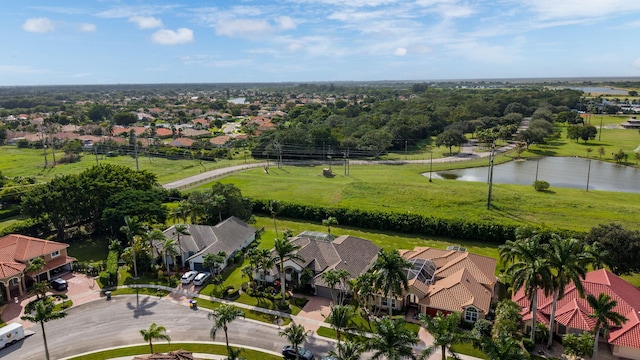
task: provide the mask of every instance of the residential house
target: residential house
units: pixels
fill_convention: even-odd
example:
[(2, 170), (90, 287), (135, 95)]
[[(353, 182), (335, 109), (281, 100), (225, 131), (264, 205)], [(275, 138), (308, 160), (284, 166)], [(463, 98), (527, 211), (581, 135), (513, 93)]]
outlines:
[[(179, 240), (180, 254), (177, 258), (178, 264), (182, 267), (187, 267), (192, 270), (199, 271), (205, 270), (203, 263), (205, 254), (217, 254), (221, 252), (226, 253), (226, 258), (223, 264), (219, 264), (221, 270), (225, 268), (229, 260), (239, 251), (241, 251), (250, 245), (256, 238), (256, 234), (257, 230), (236, 217), (232, 216), (214, 226), (185, 224), (187, 235), (179, 235), (173, 226), (164, 231), (165, 237)], [(154, 242), (152, 244), (155, 256), (162, 256), (162, 245)], [(169, 260), (169, 264), (173, 264), (172, 260)]]
[[(39, 281), (49, 280), (56, 275), (62, 273), (67, 272), (72, 270), (71, 265), (75, 258), (67, 256), (67, 244), (16, 234), (11, 234), (0, 238), (0, 285), (3, 289), (2, 294), (6, 299), (10, 299), (14, 296), (21, 296), (25, 293), (27, 284), (27, 277), (34, 277)], [(33, 274), (26, 274), (26, 268), (30, 260), (38, 257), (44, 258), (46, 264), (44, 268)]]
[[(495, 259), (467, 252), (463, 248), (451, 247), (446, 250), (423, 247), (417, 247), (413, 250), (400, 250), (401, 256), (413, 265), (407, 271), (409, 290), (405, 291), (402, 298), (392, 299), (391, 306), (395, 309), (406, 309), (417, 314), (435, 315), (439, 312), (446, 314), (454, 312), (462, 313), (462, 319), (471, 323), (486, 317), (489, 312), (492, 300), (496, 299), (495, 287), (497, 280), (494, 274), (496, 263)], [(382, 308), (388, 308), (388, 299), (381, 295), (378, 299), (378, 306)]]
[(166, 145), (173, 147), (187, 148), (192, 146), (196, 141), (196, 140), (188, 138), (182, 137), (180, 137), (173, 140)]
[(224, 147), (233, 139), (231, 136), (227, 135), (221, 135), (210, 139), (209, 138), (209, 142), (216, 147), (220, 148)]
[[(349, 274), (349, 279), (354, 278), (365, 272), (375, 263), (380, 248), (368, 240), (346, 235), (335, 237), (326, 233), (306, 231), (290, 239), (290, 241), (301, 248), (296, 252), (304, 260), (289, 260), (284, 263), (285, 279), (289, 282), (298, 280), (305, 269), (310, 269), (314, 275), (311, 285), (315, 288), (317, 296), (331, 298), (331, 288), (322, 280), (322, 274), (329, 270), (346, 270)], [(266, 281), (273, 282), (280, 279), (278, 264), (267, 274)]]
[[(606, 342), (611, 346), (612, 354), (625, 359), (640, 359), (640, 289), (627, 282), (604, 268), (587, 273), (582, 283), (585, 297), (581, 297), (573, 282), (565, 288), (563, 299), (558, 300), (555, 319), (556, 324), (554, 332), (560, 336), (568, 333), (577, 334), (587, 331), (592, 331), (596, 321), (588, 316), (593, 312), (586, 299), (588, 294), (598, 297), (600, 293), (605, 293), (618, 303), (613, 310), (628, 318), (627, 322), (620, 327), (612, 327), (610, 333), (605, 335)], [(536, 321), (548, 326), (553, 299), (552, 295), (546, 296), (543, 290), (538, 291), (537, 314)], [(532, 318), (530, 302), (524, 294), (523, 289), (519, 289), (512, 299), (520, 305), (522, 309), (523, 318), (527, 332), (531, 331)]]

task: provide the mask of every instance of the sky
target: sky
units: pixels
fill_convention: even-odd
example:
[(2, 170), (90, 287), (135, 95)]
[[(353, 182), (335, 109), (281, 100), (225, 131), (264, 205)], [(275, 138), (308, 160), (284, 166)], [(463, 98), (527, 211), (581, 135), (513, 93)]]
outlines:
[(382, 80), (423, 81), (435, 80), (582, 77), (640, 77), (640, 0), (235, 0), (177, 0), (173, 1), (157, 0), (16, 0), (2, 2), (0, 9), (0, 86), (14, 85), (180, 83), (377, 81)]

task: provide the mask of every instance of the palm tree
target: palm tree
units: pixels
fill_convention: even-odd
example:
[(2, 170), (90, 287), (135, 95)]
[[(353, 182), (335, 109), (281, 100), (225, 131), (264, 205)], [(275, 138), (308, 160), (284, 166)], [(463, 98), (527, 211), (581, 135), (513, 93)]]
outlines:
[(140, 329), (140, 333), (143, 337), (144, 341), (148, 341), (150, 348), (150, 354), (154, 354), (152, 340), (165, 340), (169, 342), (171, 341), (170, 336), (166, 334), (166, 328), (162, 326), (158, 326), (156, 323), (152, 323), (148, 329)]
[(280, 209), (280, 205), (278, 201), (274, 200), (270, 200), (268, 204), (268, 208), (273, 219), (276, 236), (277, 237), (279, 236), (276, 221), (276, 216)]
[(29, 321), (36, 323), (40, 323), (42, 331), (43, 338), (45, 350), (45, 356), (47, 360), (50, 359), (44, 323), (54, 320), (63, 318), (68, 314), (63, 311), (56, 311), (54, 308), (54, 303), (46, 297), (40, 299), (36, 301), (34, 308), (32, 312), (21, 317), (22, 320)]
[(276, 255), (274, 259), (279, 263), (280, 277), (281, 284), (282, 300), (284, 301), (286, 297), (285, 279), (284, 262), (290, 260), (294, 260), (305, 261), (297, 252), (300, 248), (300, 246), (294, 244), (287, 239), (282, 239), (276, 238), (275, 241), (275, 246), (274, 244)]
[(169, 238), (165, 238), (162, 244), (162, 249), (165, 256), (165, 262), (167, 270), (167, 275), (170, 275), (170, 266), (167, 258), (171, 256), (172, 260), (173, 265), (176, 265), (176, 258), (179, 254), (179, 242), (175, 239)]
[(250, 262), (253, 262), (256, 270), (262, 272), (261, 282), (264, 283), (266, 278), (266, 274), (275, 264), (275, 259), (271, 255), (271, 250), (266, 249), (255, 248), (251, 250), (250, 258)]
[(412, 347), (419, 343), (418, 335), (406, 327), (402, 319), (393, 319), (386, 317), (374, 322), (374, 336), (367, 340), (367, 349), (374, 352), (372, 359), (378, 359), (385, 358), (388, 360), (397, 360), (407, 358), (415, 358)]
[[(331, 269), (322, 273), (321, 277), (324, 282), (330, 287), (331, 291), (332, 298), (335, 304), (342, 305), (344, 298), (346, 294), (347, 290), (348, 279), (350, 275), (349, 272), (343, 269)], [(335, 287), (339, 285), (339, 289)]]
[(451, 349), (451, 346), (457, 343), (461, 343), (469, 338), (458, 328), (461, 318), (459, 313), (452, 313), (445, 316), (439, 311), (435, 317), (430, 317), (423, 314), (420, 315), (420, 320), (422, 325), (434, 338), (434, 342), (421, 353), (421, 358), (427, 358), (433, 354), (439, 347), (441, 351), (442, 360), (446, 360), (447, 349), (453, 358), (457, 358), (457, 354)]
[(518, 340), (505, 334), (501, 334), (495, 339), (488, 337), (484, 337), (478, 340), (480, 349), (488, 356), (490, 360), (528, 360), (530, 357), (520, 344)]
[[(30, 274), (30, 276), (34, 283), (35, 284), (37, 283), (36, 278), (36, 273), (43, 269), (46, 265), (46, 263), (43, 257), (39, 256), (30, 260), (29, 260), (25, 269), (26, 273)], [(36, 291), (36, 295), (39, 299), (39, 293), (40, 292)]]
[(216, 208), (218, 212), (219, 218), (219, 222), (222, 222), (222, 208), (226, 200), (226, 196), (217, 194), (212, 196), (212, 206)]
[(121, 232), (125, 233), (131, 245), (133, 262), (134, 270), (134, 279), (138, 279), (136, 258), (135, 249), (135, 236), (144, 234), (144, 229), (143, 224), (139, 221), (137, 217), (124, 216), (125, 225), (120, 228)]
[(294, 346), (295, 353), (297, 358), (299, 358), (299, 346), (304, 343), (307, 339), (309, 331), (305, 331), (304, 326), (295, 323), (291, 323), (291, 325), (285, 329), (279, 332), (279, 336), (287, 338), (288, 342)]
[(219, 307), (213, 310), (213, 312), (208, 314), (208, 318), (214, 321), (214, 324), (210, 331), (210, 335), (213, 340), (215, 340), (217, 331), (220, 329), (223, 329), (225, 336), (225, 340), (227, 349), (229, 349), (228, 332), (228, 324), (233, 321), (239, 317), (243, 317), (245, 316), (244, 312), (238, 309), (231, 305), (224, 304)]
[(547, 259), (543, 258), (543, 254), (547, 253), (548, 244), (541, 244), (541, 235), (537, 234), (527, 239), (516, 241), (508, 241), (499, 247), (500, 257), (503, 262), (511, 262), (504, 272), (511, 275), (512, 287), (515, 290), (524, 288), (524, 294), (531, 303), (532, 321), (531, 340), (535, 342), (535, 332), (537, 321), (537, 301), (538, 289), (542, 289), (548, 294), (551, 288), (551, 270)]
[(330, 236), (331, 232), (331, 226), (338, 225), (338, 222), (336, 218), (331, 216), (330, 215), (327, 219), (323, 219), (321, 223), (325, 226), (327, 226), (328, 233)]
[(570, 238), (562, 239), (557, 235), (554, 234), (551, 239), (549, 251), (547, 255), (547, 259), (552, 270), (552, 277), (553, 301), (550, 315), (549, 334), (547, 345), (548, 349), (552, 346), (557, 301), (563, 298), (566, 286), (572, 281), (581, 297), (583, 297), (584, 293), (582, 283), (586, 275), (587, 267), (592, 258), (587, 255), (581, 242), (575, 239)]
[(339, 360), (359, 360), (362, 354), (366, 349), (366, 345), (361, 342), (347, 340), (344, 342), (337, 344), (336, 349), (337, 351), (330, 350), (328, 354), (335, 357)]
[(375, 275), (374, 287), (387, 296), (387, 306), (391, 317), (393, 309), (392, 303), (393, 297), (402, 294), (403, 290), (408, 290), (408, 286), (407, 269), (412, 266), (408, 261), (401, 257), (397, 249), (386, 251), (383, 248), (378, 254), (376, 261), (371, 269)]
[(354, 307), (347, 305), (337, 305), (331, 304), (330, 307), (331, 310), (329, 315), (326, 318), (326, 322), (330, 324), (332, 328), (336, 331), (336, 335), (338, 343), (340, 346), (342, 332), (350, 326), (354, 317)]
[(620, 326), (625, 323), (628, 319), (614, 310), (617, 305), (617, 301), (612, 299), (608, 294), (600, 293), (597, 298), (591, 294), (586, 295), (588, 303), (593, 310), (593, 313), (589, 314), (589, 317), (596, 320), (593, 331), (595, 339), (594, 344), (594, 349), (592, 359), (596, 359), (598, 352), (598, 343), (600, 336), (599, 334), (601, 326), (605, 328), (605, 337), (608, 332), (611, 324), (616, 326)]
[(176, 235), (179, 249), (179, 251), (182, 255), (182, 247), (180, 241), (181, 235), (184, 236), (190, 236), (190, 232), (189, 234), (186, 224), (175, 224), (174, 226), (174, 230)]

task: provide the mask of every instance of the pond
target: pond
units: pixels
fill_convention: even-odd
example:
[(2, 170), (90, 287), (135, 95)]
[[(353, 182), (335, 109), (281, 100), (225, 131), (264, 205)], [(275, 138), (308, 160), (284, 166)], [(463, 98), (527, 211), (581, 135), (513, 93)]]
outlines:
[(628, 95), (628, 91), (616, 89), (605, 87), (569, 87), (570, 89), (579, 90), (580, 90), (586, 93), (598, 93), (612, 95)]
[[(640, 193), (640, 169), (599, 161), (595, 159), (588, 159), (572, 157), (546, 157), (538, 159), (513, 161), (494, 166), (493, 179), (494, 184), (509, 184), (532, 185), (536, 178), (536, 171), (538, 180), (543, 180), (550, 183), (551, 188), (570, 188), (587, 189), (588, 180), (588, 190), (597, 190), (623, 192)], [(433, 178), (481, 182), (488, 182), (488, 167), (483, 167), (437, 172), (432, 174)], [(422, 173), (428, 177), (430, 173)]]

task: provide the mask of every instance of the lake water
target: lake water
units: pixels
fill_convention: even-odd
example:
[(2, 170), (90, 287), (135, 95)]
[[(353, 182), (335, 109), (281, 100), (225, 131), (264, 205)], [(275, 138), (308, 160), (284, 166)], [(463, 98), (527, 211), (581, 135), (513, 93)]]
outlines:
[[(587, 176), (589, 175), (589, 190), (597, 190), (623, 192), (640, 193), (640, 169), (600, 161), (593, 159), (588, 159), (569, 157), (546, 157), (539, 160), (514, 161), (494, 166), (493, 175), (493, 183), (498, 184), (509, 184), (532, 185), (536, 178), (536, 167), (538, 172), (537, 179), (550, 182), (550, 189), (557, 188), (570, 188), (587, 189)], [(488, 182), (488, 167), (481, 167), (432, 173), (432, 178), (448, 179), (465, 181)], [(428, 177), (429, 173), (422, 174)]]
[(628, 95), (628, 92), (623, 90), (614, 89), (605, 87), (569, 87), (570, 89), (579, 90), (580, 90), (586, 93), (598, 93), (614, 95)]

